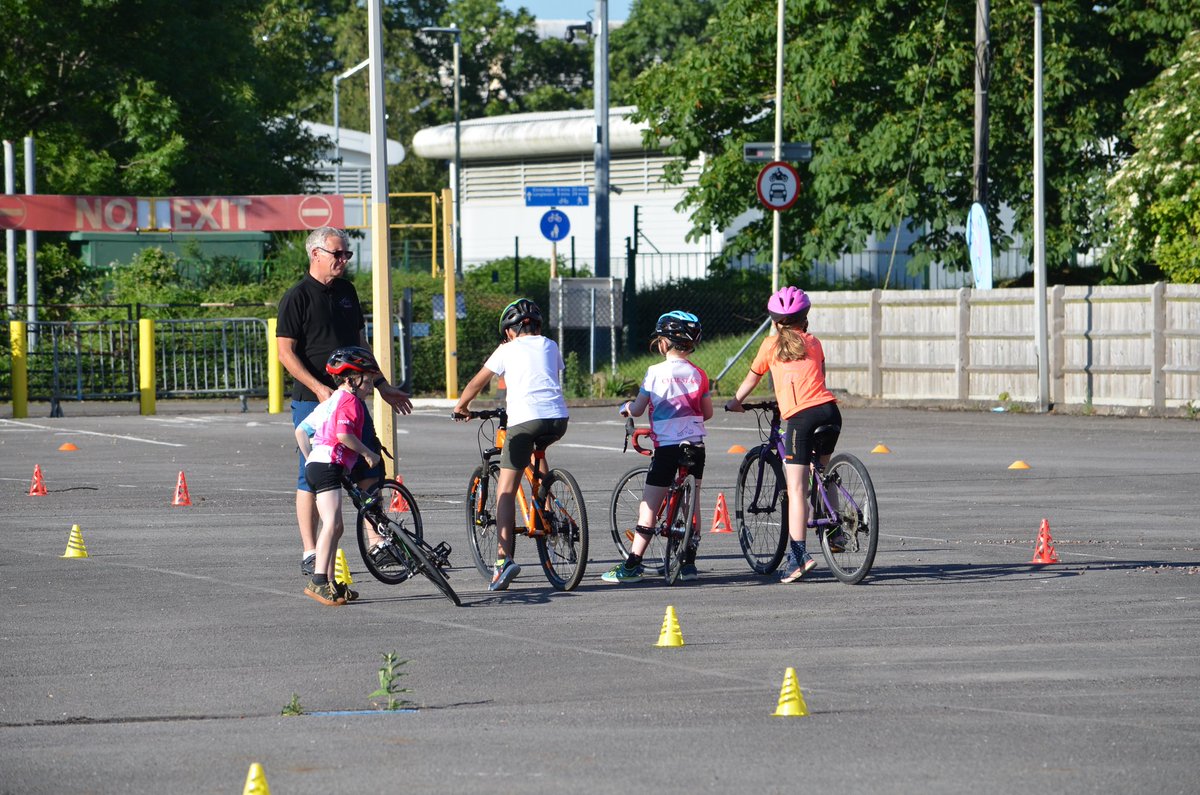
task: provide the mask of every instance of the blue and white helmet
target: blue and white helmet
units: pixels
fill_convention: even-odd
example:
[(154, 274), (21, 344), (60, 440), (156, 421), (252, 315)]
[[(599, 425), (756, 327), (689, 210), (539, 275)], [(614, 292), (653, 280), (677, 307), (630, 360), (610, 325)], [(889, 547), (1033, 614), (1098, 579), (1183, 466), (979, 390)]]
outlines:
[(702, 334), (701, 324), (697, 316), (691, 313), (677, 310), (660, 315), (656, 323), (654, 337), (664, 337), (673, 342), (695, 345), (700, 341)]

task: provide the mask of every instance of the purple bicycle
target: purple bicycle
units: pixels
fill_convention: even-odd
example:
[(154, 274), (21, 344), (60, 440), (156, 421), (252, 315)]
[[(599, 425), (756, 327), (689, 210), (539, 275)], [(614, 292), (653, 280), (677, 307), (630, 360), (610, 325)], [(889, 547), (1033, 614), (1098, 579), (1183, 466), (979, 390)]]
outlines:
[[(833, 451), (840, 432), (840, 426), (824, 425), (814, 431), (809, 494), (811, 511), (809, 525), (819, 540), (824, 558), (830, 570), (840, 582), (857, 584), (869, 573), (877, 551), (879, 532), (878, 507), (872, 482), (865, 466), (857, 457), (848, 453), (835, 454), (823, 468), (819, 457)], [(784, 554), (788, 537), (787, 520), (787, 493), (783, 470), (784, 443), (780, 430), (781, 418), (776, 400), (743, 404), (743, 409), (757, 411), (761, 443), (748, 452), (740, 465), (736, 487), (734, 522), (743, 554), (756, 574), (769, 574), (778, 567)]]

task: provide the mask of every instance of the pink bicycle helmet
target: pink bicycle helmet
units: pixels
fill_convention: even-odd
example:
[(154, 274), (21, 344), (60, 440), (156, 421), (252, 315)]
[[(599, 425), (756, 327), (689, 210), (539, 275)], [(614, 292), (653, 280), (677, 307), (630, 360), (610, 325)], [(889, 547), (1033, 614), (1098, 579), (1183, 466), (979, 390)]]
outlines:
[(787, 286), (774, 293), (769, 300), (767, 308), (773, 320), (784, 325), (788, 325), (797, 321), (805, 316), (811, 305), (811, 301), (804, 291), (792, 286)]

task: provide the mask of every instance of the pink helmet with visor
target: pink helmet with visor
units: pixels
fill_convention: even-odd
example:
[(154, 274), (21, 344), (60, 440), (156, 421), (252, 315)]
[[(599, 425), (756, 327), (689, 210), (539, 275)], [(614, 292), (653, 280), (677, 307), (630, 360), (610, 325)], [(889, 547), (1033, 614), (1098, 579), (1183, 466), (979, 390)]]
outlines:
[(793, 323), (804, 317), (811, 305), (811, 301), (804, 291), (792, 286), (787, 286), (774, 293), (769, 300), (767, 307), (771, 317), (775, 322), (785, 325)]

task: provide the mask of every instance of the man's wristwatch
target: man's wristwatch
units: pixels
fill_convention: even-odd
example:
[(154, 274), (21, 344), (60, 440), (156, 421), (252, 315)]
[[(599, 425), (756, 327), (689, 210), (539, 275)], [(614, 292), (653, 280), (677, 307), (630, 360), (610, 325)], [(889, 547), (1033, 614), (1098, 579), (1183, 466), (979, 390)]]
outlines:
[(373, 382), (373, 386), (377, 389), (383, 384), (387, 383), (386, 377), (380, 375), (375, 378)]

